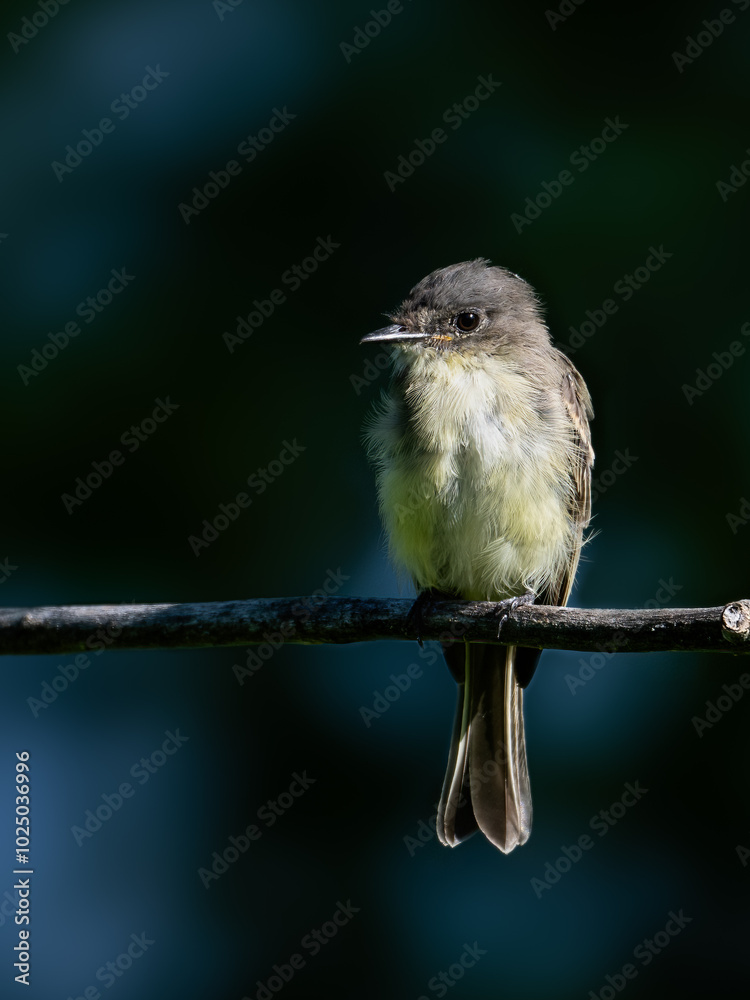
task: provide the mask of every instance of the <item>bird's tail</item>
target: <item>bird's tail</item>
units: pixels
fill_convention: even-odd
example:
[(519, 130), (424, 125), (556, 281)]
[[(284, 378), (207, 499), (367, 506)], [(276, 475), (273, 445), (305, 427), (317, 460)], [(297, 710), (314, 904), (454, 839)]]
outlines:
[(446, 660), (458, 683), (458, 701), (447, 770), (438, 810), (437, 834), (443, 844), (454, 847), (479, 829), (505, 854), (526, 842), (531, 832), (532, 808), (523, 723), (523, 690), (518, 678), (527, 683), (541, 651), (511, 646), (486, 645), (463, 643), (463, 650), (458, 643), (444, 646)]

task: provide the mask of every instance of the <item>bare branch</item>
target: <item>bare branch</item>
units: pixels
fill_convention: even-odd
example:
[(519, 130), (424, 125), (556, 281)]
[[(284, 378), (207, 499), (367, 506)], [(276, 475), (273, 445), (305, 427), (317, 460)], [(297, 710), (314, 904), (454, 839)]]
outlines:
[[(405, 628), (412, 601), (407, 599), (369, 599), (315, 596), (207, 603), (73, 606), (0, 610), (0, 654), (69, 653), (103, 648), (160, 649), (183, 647), (213, 647), (285, 642), (313, 644), (415, 639)], [(716, 608), (635, 610), (561, 608), (538, 605), (519, 606), (503, 624), (501, 643), (584, 651), (640, 652), (673, 651), (750, 653), (750, 601), (742, 600)], [(476, 642), (498, 642), (498, 605), (482, 602), (440, 601), (424, 614), (423, 640), (462, 638)]]

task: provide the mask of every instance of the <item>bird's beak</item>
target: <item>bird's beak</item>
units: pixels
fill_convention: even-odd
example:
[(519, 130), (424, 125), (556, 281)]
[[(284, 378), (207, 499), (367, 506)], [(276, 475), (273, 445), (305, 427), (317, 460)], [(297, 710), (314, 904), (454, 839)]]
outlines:
[(423, 333), (408, 331), (403, 325), (395, 324), (377, 330), (368, 334), (361, 339), (360, 343), (365, 343), (379, 341), (387, 341), (398, 342), (410, 340), (427, 339), (426, 335)]

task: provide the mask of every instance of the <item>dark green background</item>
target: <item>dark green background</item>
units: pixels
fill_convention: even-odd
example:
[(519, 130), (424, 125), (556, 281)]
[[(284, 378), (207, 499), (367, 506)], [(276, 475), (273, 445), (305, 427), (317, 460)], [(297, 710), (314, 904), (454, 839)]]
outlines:
[[(5, 606), (203, 600), (310, 594), (340, 571), (347, 596), (408, 594), (387, 564), (359, 428), (386, 379), (357, 382), (377, 351), (357, 344), (423, 275), (437, 267), (481, 255), (520, 273), (544, 296), (554, 337), (561, 343), (610, 297), (620, 308), (573, 356), (593, 394), (598, 478), (625, 452), (638, 459), (600, 493), (575, 601), (591, 607), (643, 607), (671, 580), (673, 606), (707, 606), (746, 596), (749, 527), (726, 522), (750, 495), (748, 410), (747, 185), (722, 198), (716, 185), (748, 156), (748, 12), (728, 2), (737, 19), (680, 73), (672, 58), (722, 10), (721, 4), (656, 4), (644, 12), (588, 0), (552, 28), (542, 5), (410, 2), (348, 62), (342, 49), (372, 17), (370, 4), (245, 1), (222, 15), (209, 2), (67, 3), (16, 54), (6, 36), (40, 9), (29, 0), (2, 8), (0, 278), (2, 282), (3, 526), (1, 554), (14, 568), (0, 591)], [(107, 652), (35, 716), (29, 704), (73, 657), (16, 657), (3, 660), (0, 892), (13, 884), (11, 797), (15, 750), (33, 754), (33, 998), (76, 997), (142, 931), (156, 942), (103, 997), (250, 998), (297, 951), (307, 960), (283, 990), (283, 997), (438, 997), (429, 982), (476, 942), (485, 953), (447, 993), (452, 998), (585, 998), (601, 989), (680, 908), (692, 922), (625, 987), (627, 997), (746, 995), (749, 877), (735, 848), (748, 845), (748, 694), (699, 738), (693, 720), (748, 668), (744, 659), (687, 655), (616, 655), (572, 694), (568, 681), (591, 656), (548, 652), (525, 699), (535, 819), (530, 843), (506, 858), (479, 837), (451, 852), (432, 839), (410, 854), (406, 842), (434, 812), (447, 752), (455, 687), (442, 663), (419, 660), (415, 643), (337, 647), (284, 646), (241, 686), (233, 671), (248, 651)], [(176, 728), (190, 739), (80, 848), (70, 831)], [(203, 868), (305, 769), (314, 785), (208, 890), (197, 875)], [(177, 208), (237, 155), (238, 143), (267, 125), (277, 107), (296, 116), (188, 226)], [(195, 556), (187, 540), (279, 455), (286, 439), (305, 450), (207, 549)], [(135, 279), (26, 386), (18, 370), (123, 266)], [(649, 792), (539, 899), (532, 883), (636, 780)], [(116, 128), (60, 183), (50, 165), (108, 114)], [(287, 298), (232, 355), (221, 336), (277, 287)], [(118, 447), (126, 461), (70, 515), (60, 498)], [(392, 192), (383, 176), (441, 125), (448, 138)], [(360, 712), (414, 662), (424, 673), (368, 728)], [(567, 168), (575, 180), (519, 234), (510, 219)], [(179, 408), (132, 454), (118, 440), (168, 396)], [(300, 942), (348, 900), (360, 910), (315, 957)], [(170, 74), (123, 121), (109, 107), (141, 81), (149, 65)], [(582, 173), (569, 160), (616, 117), (628, 128)], [(684, 390), (736, 340), (746, 349), (709, 389), (687, 401)], [(296, 291), (281, 276), (311, 253), (319, 237), (341, 244)], [(613, 288), (661, 246), (671, 256), (626, 303)], [(442, 117), (490, 75), (501, 85), (455, 130)], [(11, 956), (16, 930), (0, 905), (0, 995), (15, 995)]]

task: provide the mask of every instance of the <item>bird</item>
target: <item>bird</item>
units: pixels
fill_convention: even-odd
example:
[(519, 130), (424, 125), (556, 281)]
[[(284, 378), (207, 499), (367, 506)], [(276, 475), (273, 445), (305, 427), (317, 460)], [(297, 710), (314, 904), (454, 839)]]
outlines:
[[(416, 284), (398, 308), (386, 315), (391, 323), (361, 338), (361, 344), (383, 343), (392, 348), (390, 383), (365, 424), (365, 442), (375, 469), (380, 514), (394, 564), (410, 577), (419, 595), (409, 616), (419, 624), (429, 603), (443, 598), (498, 602), (500, 622), (520, 603), (565, 606), (571, 591), (590, 515), (591, 473), (594, 459), (589, 423), (594, 413), (587, 385), (569, 358), (553, 344), (536, 290), (516, 273), (479, 258), (436, 269)], [(519, 646), (461, 641), (443, 642), (445, 660), (459, 688), (446, 774), (437, 811), (437, 834), (443, 845), (456, 846), (478, 830), (504, 854), (525, 843), (532, 829), (532, 804), (523, 721), (523, 693), (537, 666), (542, 650)]]

